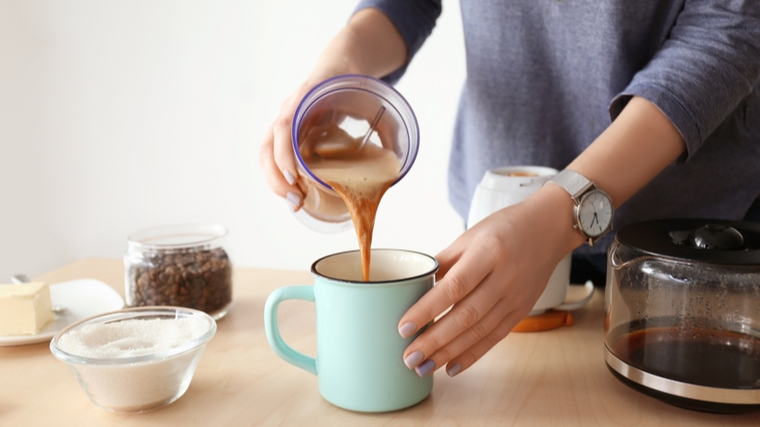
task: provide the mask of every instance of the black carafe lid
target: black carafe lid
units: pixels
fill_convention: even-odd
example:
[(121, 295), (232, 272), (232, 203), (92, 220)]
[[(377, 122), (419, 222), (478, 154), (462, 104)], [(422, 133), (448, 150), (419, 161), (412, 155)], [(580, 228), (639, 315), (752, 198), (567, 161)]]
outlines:
[(640, 222), (628, 225), (618, 230), (616, 238), (620, 244), (636, 249), (653, 256), (716, 264), (739, 265), (760, 265), (760, 223), (734, 221), (711, 219), (661, 219)]

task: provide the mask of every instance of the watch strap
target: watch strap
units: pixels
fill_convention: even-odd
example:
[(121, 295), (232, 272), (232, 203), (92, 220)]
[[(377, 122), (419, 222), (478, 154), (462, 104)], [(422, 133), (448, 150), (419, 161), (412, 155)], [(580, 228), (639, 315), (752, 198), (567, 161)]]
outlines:
[(565, 169), (550, 179), (547, 183), (553, 183), (563, 188), (575, 199), (579, 198), (589, 187), (593, 186), (592, 182), (579, 173), (569, 169)]

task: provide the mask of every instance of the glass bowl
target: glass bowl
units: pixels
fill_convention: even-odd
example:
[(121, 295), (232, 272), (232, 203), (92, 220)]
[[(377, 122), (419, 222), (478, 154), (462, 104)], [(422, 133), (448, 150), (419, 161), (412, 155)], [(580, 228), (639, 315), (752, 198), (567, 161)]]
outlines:
[[(180, 398), (187, 390), (206, 344), (216, 332), (216, 322), (207, 314), (197, 310), (177, 307), (146, 307), (120, 310), (91, 317), (70, 325), (56, 334), (50, 344), (51, 351), (60, 360), (66, 363), (90, 399), (96, 406), (112, 412), (129, 413), (140, 413), (164, 407)], [(140, 350), (145, 354), (123, 356), (111, 354), (106, 356), (94, 354), (82, 355), (83, 349), (73, 349), (68, 341), (86, 334), (80, 342), (92, 346), (94, 351), (104, 352), (106, 347), (110, 351), (134, 351), (135, 346), (149, 346), (151, 338), (157, 343), (173, 342), (165, 348)], [(119, 322), (130, 320), (149, 320), (154, 319), (168, 320), (187, 319), (197, 327), (191, 332), (170, 332), (171, 324), (162, 322), (151, 330), (137, 330), (128, 324), (113, 326)], [(114, 330), (102, 331), (99, 335), (91, 331), (98, 325), (108, 325)]]

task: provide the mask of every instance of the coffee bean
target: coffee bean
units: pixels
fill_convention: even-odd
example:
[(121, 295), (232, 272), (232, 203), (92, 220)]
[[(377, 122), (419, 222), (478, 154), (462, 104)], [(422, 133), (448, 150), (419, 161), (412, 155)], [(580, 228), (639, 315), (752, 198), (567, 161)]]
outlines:
[(159, 251), (144, 254), (140, 262), (132, 260), (127, 267), (127, 282), (128, 302), (132, 306), (171, 305), (198, 309), (210, 313), (214, 313), (228, 306), (232, 299), (232, 267), (227, 254), (222, 248), (197, 250), (191, 248), (173, 252)]

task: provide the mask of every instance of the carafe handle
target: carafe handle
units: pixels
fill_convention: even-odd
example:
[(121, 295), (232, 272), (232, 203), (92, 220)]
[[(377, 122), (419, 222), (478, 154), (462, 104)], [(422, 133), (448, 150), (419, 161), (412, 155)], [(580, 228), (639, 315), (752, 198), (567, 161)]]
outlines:
[(623, 262), (620, 258), (617, 252), (620, 246), (620, 244), (615, 240), (610, 246), (608, 251), (608, 255), (610, 262), (611, 267), (616, 270), (617, 270), (627, 264), (627, 262)]

